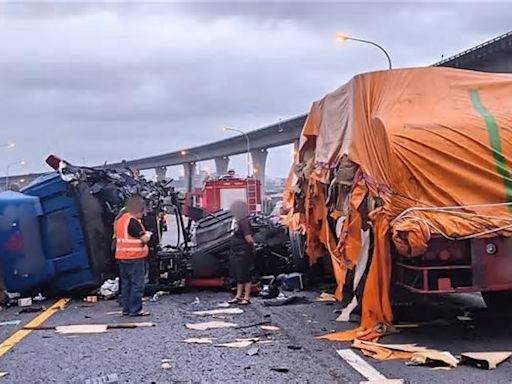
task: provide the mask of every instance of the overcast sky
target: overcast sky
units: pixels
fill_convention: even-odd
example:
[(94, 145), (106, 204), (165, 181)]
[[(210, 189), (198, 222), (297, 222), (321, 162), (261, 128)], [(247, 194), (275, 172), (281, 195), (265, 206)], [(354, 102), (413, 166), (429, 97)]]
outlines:
[[(483, 2), (457, 3), (387, 3), (249, 2), (201, 3), (152, 2), (115, 4), (64, 2), (0, 3), (0, 142), (16, 141), (15, 150), (0, 149), (0, 164), (26, 159), (25, 168), (11, 168), (11, 173), (39, 172), (47, 170), (43, 160), (50, 153), (58, 154), (72, 162), (93, 165), (173, 151), (224, 138), (221, 127), (228, 126), (251, 130), (307, 111), (313, 101), (341, 85), (356, 73), (386, 68), (385, 58), (376, 48), (351, 42), (339, 44), (334, 40), (337, 31), (377, 41), (391, 53), (395, 67), (424, 66), (506, 32), (511, 29), (512, 4)], [(290, 163), (290, 147), (270, 151), (267, 172), (270, 176), (285, 176)], [(244, 169), (244, 156), (238, 156), (233, 163), (240, 170)]]

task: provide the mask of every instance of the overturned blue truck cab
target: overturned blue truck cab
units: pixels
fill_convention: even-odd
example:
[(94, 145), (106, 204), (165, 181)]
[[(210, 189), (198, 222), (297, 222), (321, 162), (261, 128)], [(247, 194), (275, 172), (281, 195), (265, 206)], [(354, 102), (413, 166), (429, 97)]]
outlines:
[(0, 193), (0, 268), (7, 291), (30, 294), (42, 291), (48, 294), (86, 290), (96, 287), (113, 272), (113, 262), (110, 250), (112, 230), (104, 225), (103, 210), (97, 199), (92, 196), (89, 185), (82, 182), (72, 184), (63, 181), (58, 172), (52, 172), (38, 178), (19, 193), (10, 191)]

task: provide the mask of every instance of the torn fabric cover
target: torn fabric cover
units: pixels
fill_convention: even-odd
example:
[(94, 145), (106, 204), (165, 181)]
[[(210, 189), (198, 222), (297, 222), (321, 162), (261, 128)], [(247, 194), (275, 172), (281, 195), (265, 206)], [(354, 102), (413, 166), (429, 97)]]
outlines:
[[(313, 104), (302, 132), (299, 151), (296, 156), (296, 165), (312, 163), (311, 177), (290, 177), (284, 199), (288, 208), (286, 218), (291, 230), (304, 227), (307, 237), (307, 252), (312, 263), (325, 253), (330, 254), (338, 287), (335, 294), (340, 300), (348, 270), (353, 270), (359, 261), (362, 246), (361, 231), (368, 221), (372, 227), (373, 246), (364, 289), (361, 328), (351, 333), (340, 335), (342, 339), (365, 333), (367, 340), (378, 337), (377, 329), (386, 329), (393, 319), (389, 296), (392, 266), (390, 238), (402, 256), (416, 257), (424, 252), (431, 237), (442, 236), (453, 239), (481, 236), (510, 236), (512, 225), (511, 211), (512, 185), (509, 168), (512, 160), (507, 154), (512, 153), (512, 117), (510, 113), (511, 75), (483, 73), (447, 68), (413, 68), (369, 73), (356, 76), (346, 84)], [(346, 176), (355, 174), (346, 204), (328, 197), (329, 193), (346, 194), (342, 186), (332, 186), (333, 181), (347, 183)], [(330, 219), (346, 214), (339, 237), (331, 230)], [(342, 163), (347, 168), (336, 180)], [(359, 208), (364, 204), (371, 207), (366, 213)]]

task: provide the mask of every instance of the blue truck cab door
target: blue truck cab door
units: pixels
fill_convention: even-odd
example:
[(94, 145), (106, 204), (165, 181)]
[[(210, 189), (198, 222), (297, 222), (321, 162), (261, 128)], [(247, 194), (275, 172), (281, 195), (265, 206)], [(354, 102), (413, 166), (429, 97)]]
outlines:
[(44, 286), (50, 282), (55, 273), (52, 263), (46, 258), (42, 243), (41, 228), (40, 224), (43, 216), (43, 211), (38, 197), (26, 195), (17, 192), (7, 191), (0, 194), (0, 267), (6, 288), (10, 292), (31, 293), (36, 291), (38, 287)]
[(98, 286), (98, 280), (92, 271), (91, 263), (88, 255), (77, 201), (70, 192), (70, 186), (60, 178), (58, 172), (42, 176), (23, 190), (24, 194), (37, 197), (41, 206), (42, 214), (39, 218), (40, 224), (41, 244), (46, 260), (50, 264), (51, 280), (47, 286), (48, 292), (65, 292), (92, 288)]

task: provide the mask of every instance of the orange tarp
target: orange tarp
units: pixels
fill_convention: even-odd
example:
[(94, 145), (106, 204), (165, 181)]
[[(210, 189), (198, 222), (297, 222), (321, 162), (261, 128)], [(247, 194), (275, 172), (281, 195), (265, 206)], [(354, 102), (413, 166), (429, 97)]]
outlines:
[[(392, 320), (389, 292), (391, 272), (390, 239), (394, 242), (399, 252), (412, 257), (423, 253), (431, 236), (441, 235), (447, 238), (460, 239), (474, 236), (511, 235), (512, 223), (508, 202), (512, 200), (512, 180), (510, 176), (512, 161), (512, 76), (442, 68), (417, 68), (368, 73), (356, 76), (346, 84), (313, 104), (302, 134), (300, 148), (295, 161), (302, 164), (314, 157), (314, 171), (305, 185), (288, 185), (286, 198), (289, 206), (293, 206), (293, 187), (306, 191), (305, 208), (296, 225), (306, 228), (308, 253), (314, 260), (329, 250), (338, 283), (337, 295), (339, 299), (346, 269), (355, 267), (360, 248), (361, 215), (357, 207), (367, 198), (380, 203), (369, 214), (374, 236), (374, 248), (363, 298), (361, 330), (370, 330), (379, 324), (389, 324)], [(333, 177), (333, 171), (343, 155), (359, 166), (359, 173), (352, 187), (349, 208), (337, 246), (327, 223), (331, 214), (326, 206), (326, 191)], [(288, 211), (288, 218), (298, 218), (293, 208)]]

